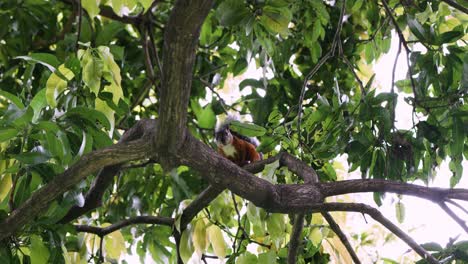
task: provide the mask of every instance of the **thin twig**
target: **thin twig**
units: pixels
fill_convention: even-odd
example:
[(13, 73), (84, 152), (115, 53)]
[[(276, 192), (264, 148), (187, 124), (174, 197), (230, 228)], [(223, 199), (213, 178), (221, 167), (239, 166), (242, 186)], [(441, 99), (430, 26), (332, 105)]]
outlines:
[(150, 43), (150, 47), (154, 57), (156, 58), (156, 60), (159, 72), (159, 78), (162, 80), (160, 81), (162, 84), (163, 80), (163, 67), (157, 50), (156, 45), (156, 44), (153, 32), (154, 29), (152, 24), (150, 23), (148, 26), (149, 39)]
[(468, 233), (468, 227), (465, 220), (462, 219), (451, 210), (444, 202), (440, 202), (439, 205), (453, 220), (463, 228), (466, 233)]
[(333, 218), (329, 212), (322, 212), (322, 214), (328, 223), (330, 227), (335, 233), (339, 238), (347, 250), (353, 260), (355, 264), (359, 264), (361, 263), (356, 253), (352, 247), (348, 239), (340, 227)]
[(104, 262), (103, 251), (103, 242), (104, 238), (103, 236), (99, 236), (100, 240), (100, 242), (98, 254), (98, 263), (102, 263)]
[(13, 180), (12, 185), (10, 192), (8, 204), (9, 206), (10, 212), (13, 212), (15, 210), (14, 197), (15, 192), (18, 179), (19, 179), (19, 173), (17, 173)]
[(106, 227), (100, 227), (85, 225), (74, 225), (76, 231), (81, 232), (92, 233), (102, 237), (108, 234), (125, 227), (136, 224), (155, 224), (169, 226), (173, 226), (174, 222), (173, 218), (164, 217), (156, 216), (137, 216), (137, 217), (126, 219), (119, 222)]
[(356, 203), (325, 203), (321, 205), (321, 212), (334, 211), (340, 211), (357, 212), (364, 213), (370, 216), (375, 220), (384, 226), (390, 231), (405, 242), (409, 246), (419, 255), (430, 263), (433, 264), (439, 264), (439, 261), (438, 261), (411, 237), (385, 217), (379, 210), (370, 206), (366, 204)]
[(468, 214), (468, 210), (461, 205), (457, 203), (456, 202), (451, 200), (447, 200), (446, 202), (451, 204), (455, 206), (461, 210), (465, 213)]
[(358, 83), (361, 91), (361, 94), (365, 96), (367, 93), (365, 89), (362, 81), (359, 77), (355, 71), (353, 66), (346, 56), (344, 55), (342, 46), (341, 39), (338, 41), (339, 53), (341, 57), (352, 73), (354, 77)]
[(77, 37), (75, 47), (76, 51), (80, 50), (79, 49), (79, 41), (81, 34), (82, 18), (83, 14), (81, 0), (77, 0), (76, 2), (78, 6), (78, 22)]
[(153, 84), (155, 86), (156, 86), (155, 81), (155, 76), (153, 67), (153, 63), (151, 59), (150, 53), (148, 45), (149, 44), (149, 40), (148, 29), (143, 24), (140, 29), (140, 33), (142, 37), (142, 43), (144, 54), (144, 58), (145, 66), (147, 71), (147, 75)]
[(302, 109), (305, 93), (306, 88), (308, 82), (323, 65), (327, 60), (335, 55), (337, 44), (339, 40), (339, 36), (341, 32), (344, 14), (345, 12), (346, 0), (343, 0), (342, 6), (341, 8), (339, 21), (337, 27), (331, 49), (329, 50), (315, 66), (306, 76), (303, 83), (300, 95), (298, 109), (297, 133), (299, 134), (299, 144), (302, 148), (302, 139), (300, 135), (301, 131), (302, 113)]
[[(394, 94), (395, 94), (395, 88), (394, 90), (395, 84), (395, 78), (396, 68), (399, 56), (401, 52), (401, 49), (402, 45), (400, 41), (399, 43), (398, 48), (394, 63), (392, 71), (391, 88), (391, 93)], [(395, 110), (397, 101), (396, 98), (393, 101), (393, 107), (391, 113), (392, 127), (395, 127)]]
[(387, 14), (390, 18), (396, 30), (399, 37), (400, 43), (404, 48), (406, 52), (406, 54), (407, 60), (406, 58), (412, 89), (417, 102), (418, 95), (416, 89), (416, 85), (414, 80), (412, 68), (410, 64), (409, 58), (411, 51), (406, 40), (405, 39), (401, 29), (392, 13), (392, 12), (388, 5), (386, 0), (382, 0), (382, 3)]
[(289, 244), (288, 254), (287, 261), (288, 264), (295, 264), (297, 261), (297, 255), (298, 255), (301, 244), (302, 232), (304, 225), (304, 219), (305, 215), (303, 214), (296, 214), (295, 217), (293, 227)]

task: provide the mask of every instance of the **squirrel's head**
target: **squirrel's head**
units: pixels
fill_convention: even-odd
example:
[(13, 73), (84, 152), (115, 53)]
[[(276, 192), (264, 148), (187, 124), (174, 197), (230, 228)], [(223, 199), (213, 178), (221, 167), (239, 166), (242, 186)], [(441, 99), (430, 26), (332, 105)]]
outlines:
[(215, 139), (218, 146), (223, 146), (231, 144), (233, 140), (233, 136), (228, 126), (224, 126), (215, 131)]

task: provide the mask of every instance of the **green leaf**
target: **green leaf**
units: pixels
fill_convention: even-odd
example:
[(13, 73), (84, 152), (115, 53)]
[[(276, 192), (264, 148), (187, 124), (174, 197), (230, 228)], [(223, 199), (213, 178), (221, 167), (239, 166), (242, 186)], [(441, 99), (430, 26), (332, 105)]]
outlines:
[(104, 26), (102, 30), (97, 35), (96, 40), (96, 44), (97, 46), (104, 45), (108, 45), (121, 30), (122, 32), (125, 28), (125, 26), (123, 23), (116, 21), (112, 21)]
[(255, 88), (263, 88), (264, 85), (262, 81), (261, 80), (253, 79), (244, 79), (239, 85), (239, 90), (242, 91), (245, 87), (249, 86)]
[(247, 251), (246, 252), (238, 257), (236, 261), (236, 264), (246, 264), (259, 263), (256, 255), (253, 254)]
[(18, 97), (8, 92), (0, 90), (0, 96), (4, 97), (12, 103), (16, 105), (19, 109), (23, 109), (25, 107), (24, 105)]
[(443, 251), (442, 245), (441, 247), (438, 243), (432, 242), (427, 243), (421, 244), (421, 245), (425, 250), (430, 251)]
[(450, 187), (452, 188), (456, 186), (460, 181), (463, 173), (463, 167), (461, 163), (462, 162), (456, 161), (452, 159), (449, 163), (449, 168), (450, 170), (453, 174), (451, 178), (450, 179)]
[(396, 215), (397, 221), (402, 224), (405, 218), (405, 208), (404, 204), (400, 201), (398, 201), (395, 205)]
[(82, 142), (80, 146), (79, 150), (75, 158), (78, 159), (83, 155), (92, 151), (93, 142), (93, 138), (89, 134), (84, 131), (83, 130)]
[(208, 238), (213, 248), (213, 250), (215, 254), (221, 261), (225, 258), (226, 254), (227, 246), (220, 228), (219, 227), (215, 225), (211, 225), (211, 226), (207, 228), (207, 230)]
[(463, 37), (464, 35), (463, 31), (448, 31), (450, 32), (445, 32), (440, 35), (437, 39), (437, 44), (441, 45), (445, 43), (451, 43), (456, 41)]
[(192, 100), (191, 103), (192, 110), (193, 110), (197, 118), (198, 124), (201, 128), (209, 129), (213, 129), (216, 123), (216, 116), (212, 108), (211, 104), (206, 105), (204, 108), (201, 108), (199, 104), (194, 100)]
[(60, 63), (56, 56), (52, 54), (46, 53), (33, 53), (28, 56), (19, 56), (15, 58), (20, 59), (22, 59), (27, 61), (31, 61), (37, 63), (39, 63), (45, 66), (53, 73), (56, 69), (60, 64)]
[(459, 156), (463, 153), (465, 137), (465, 131), (463, 122), (461, 118), (457, 117), (453, 117), (452, 122), (453, 122), (452, 137), (452, 141), (450, 145), (450, 151), (452, 156)]
[(32, 120), (34, 113), (33, 109), (30, 107), (27, 108), (22, 110), (21, 112), (22, 112), (21, 116), (17, 117), (12, 123), (12, 125), (18, 128), (25, 128)]
[(250, 15), (247, 7), (245, 3), (241, 1), (233, 0), (226, 0), (221, 3), (216, 10), (216, 15), (219, 20), (221, 25), (226, 26), (234, 26), (241, 25), (240, 22), (246, 19)]
[(109, 130), (110, 128), (110, 124), (106, 116), (102, 113), (96, 110), (85, 107), (76, 107), (71, 109), (66, 112), (65, 117), (71, 117), (76, 116), (80, 118), (84, 119), (88, 121), (92, 124), (95, 124), (96, 121), (99, 121), (105, 128)]
[(0, 131), (0, 142), (3, 142), (15, 137), (16, 136), (18, 135), (19, 131), (15, 128), (1, 128)]
[(31, 101), (30, 103), (30, 107), (34, 110), (34, 114), (32, 120), (33, 123), (37, 121), (39, 119), (41, 112), (42, 109), (47, 106), (46, 94), (46, 90), (48, 89), (42, 89), (37, 93)]
[(197, 118), (199, 122), (199, 126), (202, 128), (210, 129), (214, 128), (214, 127), (216, 123), (216, 116), (213, 110), (212, 109), (211, 104), (208, 104), (208, 105), (204, 107)]
[(418, 39), (422, 41), (426, 41), (426, 36), (427, 34), (422, 25), (415, 19), (408, 18), (408, 25), (411, 31)]
[(319, 227), (313, 227), (308, 237), (311, 241), (314, 246), (317, 247), (320, 245), (323, 239), (323, 236), (321, 231)]
[(267, 6), (263, 10), (262, 16), (260, 18), (260, 23), (271, 33), (275, 34), (279, 34), (285, 37), (289, 34), (288, 26), (292, 18), (292, 14), (290, 10), (285, 8), (279, 9)]
[(113, 131), (115, 124), (115, 115), (114, 117), (115, 112), (112, 108), (108, 106), (108, 104), (104, 101), (98, 98), (96, 98), (95, 103), (95, 109), (101, 113), (105, 116), (108, 122), (110, 131)]
[[(125, 245), (125, 240), (120, 230), (117, 230), (105, 236), (104, 240), (104, 244), (106, 252), (106, 257), (113, 259), (117, 259), (118, 260), (123, 253), (125, 253), (126, 246)], [(111, 224), (105, 224), (107, 225), (103, 225), (103, 227), (110, 225)]]
[(200, 219), (196, 220), (195, 226), (192, 235), (192, 240), (195, 251), (200, 257), (202, 255), (201, 254), (205, 252), (207, 246), (206, 241), (206, 226), (204, 220), (200, 218)]
[(34, 264), (47, 264), (49, 259), (50, 254), (49, 250), (45, 245), (40, 237), (36, 235), (31, 235), (30, 240), (31, 241), (30, 250), (31, 263)]
[(270, 250), (270, 251), (263, 253), (259, 254), (258, 257), (258, 263), (277, 263), (276, 258), (276, 254), (274, 250)]
[(100, 12), (99, 3), (101, 1), (91, 0), (82, 0), (81, 3), (82, 7), (86, 10), (88, 14), (92, 21)]
[(269, 234), (273, 237), (279, 237), (284, 235), (285, 229), (285, 223), (284, 214), (274, 213), (267, 218), (267, 222), (266, 222)]
[(356, 0), (353, 5), (350, 11), (352, 12), (350, 13), (353, 13), (359, 10), (361, 7), (363, 3), (363, 0)]
[(262, 153), (267, 153), (274, 150), (274, 148), (278, 145), (279, 141), (272, 137), (267, 137), (265, 136), (261, 138), (261, 142), (259, 146), (257, 147), (257, 151), (261, 152)]
[[(49, 77), (46, 84), (46, 89), (45, 96), (48, 104), (53, 107), (57, 106), (56, 98), (67, 88), (67, 81), (62, 79), (58, 74), (54, 72)], [(59, 66), (58, 71), (60, 75), (65, 76), (68, 81), (69, 81), (74, 78), (74, 75), (72, 71), (67, 68), (66, 68), (63, 64)]]
[(232, 121), (230, 124), (230, 129), (242, 135), (249, 137), (263, 136), (266, 132), (266, 129), (260, 126), (253, 124), (242, 123), (238, 121)]
[(92, 54), (91, 49), (87, 49), (81, 57), (82, 77), (83, 81), (91, 91), (96, 95), (98, 94), (100, 90), (101, 78), (103, 74), (102, 70), (103, 68), (103, 63), (101, 59), (95, 58)]
[(118, 103), (119, 100), (123, 97), (123, 93), (121, 87), (121, 75), (119, 66), (117, 65), (111, 52), (110, 51), (109, 47), (103, 46), (98, 47), (99, 54), (104, 66), (103, 72), (103, 76), (108, 82), (115, 84), (111, 86), (114, 88), (108, 91), (113, 92), (114, 98), (114, 103)]
[(188, 263), (188, 261), (191, 257), (193, 254), (194, 250), (190, 235), (190, 230), (184, 230), (181, 235), (179, 251), (181, 257), (184, 263)]
[(47, 149), (52, 155), (52, 157), (56, 158), (61, 161), (62, 160), (63, 160), (64, 153), (63, 150), (63, 145), (61, 141), (60, 141), (55, 133), (47, 132), (46, 131), (45, 136), (47, 144)]
[(401, 93), (402, 92), (407, 93), (407, 94), (411, 94), (412, 92), (412, 88), (411, 81), (408, 79), (404, 79), (406, 80), (399, 80), (395, 82), (395, 84)]
[(247, 68), (248, 64), (247, 65), (247, 60), (244, 58), (239, 58), (236, 62), (233, 67), (233, 75), (236, 76), (244, 72)]
[(36, 164), (40, 164), (45, 162), (50, 158), (46, 153), (36, 152), (27, 152), (29, 153), (24, 153), (16, 155), (13, 155), (14, 158), (25, 164), (36, 165)]

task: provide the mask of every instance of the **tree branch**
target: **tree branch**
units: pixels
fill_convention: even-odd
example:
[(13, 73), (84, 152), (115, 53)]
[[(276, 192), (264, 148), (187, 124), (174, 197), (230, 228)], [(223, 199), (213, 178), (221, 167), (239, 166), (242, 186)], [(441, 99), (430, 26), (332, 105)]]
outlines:
[[(85, 201), (83, 206), (75, 205), (69, 209), (68, 213), (58, 222), (62, 223), (67, 223), (92, 210), (102, 205), (102, 197), (104, 193), (108, 188), (108, 187), (113, 181), (115, 175), (120, 171), (122, 164), (118, 164), (116, 165), (104, 167), (98, 174), (94, 180), (85, 196)], [(120, 143), (130, 142), (137, 139), (146, 137), (151, 131), (157, 127), (157, 122), (154, 120), (140, 120), (131, 128), (125, 132), (119, 142)]]
[(346, 236), (340, 227), (333, 218), (329, 212), (322, 212), (322, 214), (328, 223), (330, 227), (335, 233), (339, 238), (347, 250), (353, 260), (355, 264), (359, 264), (361, 263), (357, 255)]
[(439, 205), (454, 221), (461, 226), (468, 235), (468, 226), (466, 225), (466, 221), (465, 221), (455, 214), (444, 202), (440, 202)]
[(94, 151), (84, 155), (73, 165), (64, 172), (58, 175), (47, 184), (32, 194), (32, 196), (6, 218), (0, 225), (0, 241), (10, 236), (20, 228), (31, 221), (48, 207), (51, 202), (65, 192), (70, 189), (81, 180), (94, 173), (103, 167), (110, 166), (133, 160), (139, 160), (156, 154), (151, 152), (151, 146), (145, 143), (148, 141), (144, 139), (140, 139), (124, 143), (119, 143), (103, 149)]
[(161, 153), (161, 165), (165, 168), (171, 168), (177, 165), (173, 158), (181, 146), (185, 138), (186, 130), (187, 109), (188, 105), (193, 74), (193, 68), (200, 29), (212, 5), (213, 0), (204, 0), (184, 1), (180, 0), (175, 3), (165, 30), (163, 52), (163, 74), (162, 78), (163, 82), (160, 93), (160, 97), (159, 118), (162, 129), (157, 132), (154, 141), (156, 147)]
[(446, 3), (454, 8), (459, 10), (465, 13), (466, 14), (468, 14), (468, 8), (465, 7), (452, 0), (440, 0)]
[(433, 264), (438, 264), (439, 262), (429, 253), (421, 246), (416, 242), (408, 235), (397, 226), (390, 221), (381, 214), (379, 210), (365, 204), (353, 203), (326, 203), (321, 205), (322, 209), (321, 210), (322, 212), (333, 211), (338, 211), (357, 212), (364, 213), (370, 216), (375, 220), (384, 226), (390, 231), (397, 236), (407, 244), (417, 253), (424, 259)]
[(297, 255), (299, 251), (301, 244), (302, 232), (304, 224), (304, 220), (305, 214), (300, 213), (295, 215), (294, 223), (293, 224), (293, 228), (289, 244), (288, 253), (287, 263), (289, 264), (293, 264), (297, 263)]
[(74, 225), (76, 231), (81, 232), (92, 233), (102, 237), (108, 234), (125, 227), (130, 225), (141, 224), (153, 224), (169, 226), (173, 226), (174, 222), (173, 218), (164, 217), (156, 216), (137, 216), (137, 217), (126, 219), (119, 222), (106, 227), (100, 227), (85, 225)]
[[(304, 79), (300, 95), (298, 109), (298, 113), (297, 130), (299, 134), (301, 130), (302, 114), (302, 109), (305, 93), (306, 88), (308, 82), (323, 65), (329, 59), (335, 55), (337, 44), (339, 40), (342, 27), (346, 4), (346, 0), (343, 0), (340, 12), (340, 15), (336, 31), (334, 37), (332, 45), (330, 49), (320, 60), (314, 67), (307, 75)], [(302, 139), (299, 135), (299, 144), (302, 148)], [(288, 112), (286, 116), (289, 116), (289, 112)]]

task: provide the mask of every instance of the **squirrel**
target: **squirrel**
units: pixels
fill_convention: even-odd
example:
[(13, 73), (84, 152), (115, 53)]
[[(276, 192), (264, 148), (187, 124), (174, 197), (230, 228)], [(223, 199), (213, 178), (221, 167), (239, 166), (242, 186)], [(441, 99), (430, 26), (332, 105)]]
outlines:
[(247, 137), (240, 134), (230, 129), (229, 126), (230, 122), (234, 119), (228, 117), (222, 124), (215, 129), (215, 140), (218, 148), (218, 152), (224, 157), (230, 160), (239, 166), (243, 166), (249, 163), (260, 160), (262, 159), (262, 155), (256, 151), (256, 146), (258, 146), (258, 142), (256, 139)]

